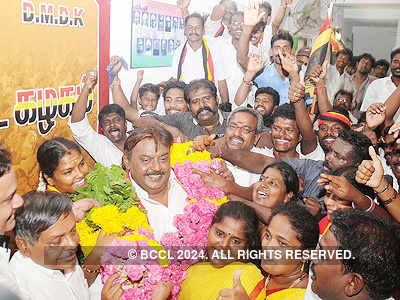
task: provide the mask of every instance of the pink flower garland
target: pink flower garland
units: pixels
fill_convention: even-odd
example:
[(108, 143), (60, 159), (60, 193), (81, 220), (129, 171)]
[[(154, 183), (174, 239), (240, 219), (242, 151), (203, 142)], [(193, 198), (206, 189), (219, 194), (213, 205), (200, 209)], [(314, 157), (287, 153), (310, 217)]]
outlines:
[(188, 199), (204, 200), (207, 198), (211, 200), (223, 198), (225, 195), (220, 189), (216, 188), (209, 188), (205, 186), (200, 176), (200, 175), (191, 173), (193, 168), (209, 174), (210, 172), (210, 166), (214, 169), (218, 169), (221, 167), (221, 163), (216, 160), (212, 160), (210, 164), (210, 162), (205, 160), (195, 163), (191, 161), (185, 161), (182, 163), (176, 163), (173, 169), (175, 174), (177, 178), (188, 195)]
[[(183, 214), (175, 216), (174, 225), (179, 231), (164, 234), (160, 242), (174, 260), (168, 262), (168, 267), (162, 267), (157, 261), (151, 260), (143, 264), (138, 264), (128, 258), (128, 249), (134, 247), (149, 247), (148, 242), (143, 240), (131, 241), (115, 239), (104, 253), (102, 261), (103, 269), (101, 274), (103, 282), (116, 272), (125, 273), (131, 282), (136, 283), (135, 288), (129, 287), (123, 295), (123, 300), (134, 299), (151, 299), (152, 290), (159, 281), (172, 281), (172, 289), (170, 299), (177, 300), (180, 292), (181, 286), (187, 275), (187, 269), (198, 261), (198, 259), (178, 259), (179, 249), (198, 251), (205, 250), (207, 243), (207, 233), (218, 206), (205, 199), (222, 199), (225, 195), (219, 188), (209, 188), (205, 186), (200, 176), (192, 173), (192, 167), (206, 173), (210, 173), (210, 167), (217, 169), (221, 167), (221, 163), (216, 160), (210, 161), (200, 161), (196, 163), (188, 160), (183, 163), (176, 163), (173, 171), (188, 195), (187, 199), (188, 203)], [(137, 233), (151, 239), (155, 238), (152, 233), (140, 228)], [(190, 202), (193, 198), (198, 201)]]

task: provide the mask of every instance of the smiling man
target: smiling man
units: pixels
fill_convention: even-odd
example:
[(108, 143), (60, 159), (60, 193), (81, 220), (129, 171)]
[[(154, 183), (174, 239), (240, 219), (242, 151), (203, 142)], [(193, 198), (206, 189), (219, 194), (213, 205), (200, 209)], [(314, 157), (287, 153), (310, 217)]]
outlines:
[(172, 135), (167, 131), (161, 128), (145, 127), (134, 130), (127, 139), (124, 146), (124, 163), (129, 171), (128, 175), (142, 204), (146, 210), (150, 226), (153, 228), (156, 239), (159, 240), (164, 233), (177, 231), (173, 224), (175, 215), (183, 213), (186, 202), (187, 195), (175, 177), (170, 165), (170, 148), (173, 142)]
[(334, 213), (332, 224), (327, 232), (320, 241), (320, 250), (346, 250), (351, 251), (352, 257), (348, 259), (328, 259), (328, 261), (313, 261), (311, 279), (308, 285), (304, 300), (319, 299), (328, 300), (361, 299), (359, 300), (387, 299), (391, 297), (398, 288), (398, 284), (400, 280), (400, 229), (398, 224), (392, 224), (380, 217), (364, 211), (351, 209)]
[(24, 205), (16, 210), (16, 223), (14, 231), (19, 251), (11, 258), (10, 267), (22, 293), (32, 300), (41, 299), (51, 299), (56, 298), (60, 300), (74, 299), (79, 300), (90, 299), (88, 285), (81, 268), (77, 263), (76, 252), (79, 242), (79, 238), (76, 228), (76, 220), (72, 210), (72, 202), (66, 195), (59, 193), (47, 193), (34, 191), (24, 195)]
[(117, 165), (121, 165), (123, 152), (123, 146), (126, 139), (126, 122), (124, 110), (118, 104), (111, 104), (103, 107), (98, 116), (100, 126), (104, 135), (98, 134), (91, 126), (86, 115), (86, 110), (89, 92), (93, 89), (97, 82), (97, 75), (95, 71), (89, 71), (86, 75), (86, 80), (79, 97), (73, 108), (70, 121), (68, 123), (74, 138), (83, 148), (88, 151), (95, 161), (109, 167), (113, 164)]

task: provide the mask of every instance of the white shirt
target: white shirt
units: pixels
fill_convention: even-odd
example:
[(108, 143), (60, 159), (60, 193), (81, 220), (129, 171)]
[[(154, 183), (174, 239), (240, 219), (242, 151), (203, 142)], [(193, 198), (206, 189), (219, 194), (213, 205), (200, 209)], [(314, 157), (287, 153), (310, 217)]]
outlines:
[[(237, 52), (236, 48), (232, 45), (232, 39), (226, 42), (226, 47), (227, 51), (226, 54), (227, 58), (231, 63), (225, 67), (229, 69), (228, 74), (228, 78), (226, 79), (228, 90), (230, 102), (232, 105), (232, 111), (238, 107), (234, 101), (237, 91), (243, 80), (245, 72), (237, 61)], [(254, 97), (256, 89), (253, 85), (246, 99), (240, 106), (244, 106), (244, 108), (248, 104), (254, 105)]]
[[(368, 86), (360, 111), (366, 111), (371, 104), (380, 103), (384, 103), (394, 91), (397, 88), (391, 79), (391, 76), (375, 80)], [(400, 120), (400, 110), (398, 110), (393, 118), (396, 122)]]
[(345, 80), (344, 77), (350, 77), (348, 78), (352, 77), (345, 72), (344, 71), (342, 75), (340, 75), (335, 65), (328, 64), (327, 71), (326, 80), (325, 80), (327, 91), (328, 98), (331, 104), (333, 104), (334, 97), (337, 91), (339, 90), (340, 84), (342, 82)]
[(68, 124), (71, 130), (72, 134), (74, 138), (92, 157), (95, 161), (107, 167), (111, 167), (112, 163), (121, 167), (123, 152), (110, 141), (107, 137), (96, 132), (91, 126), (86, 116), (83, 120), (73, 123), (72, 124), (71, 119)]
[(51, 299), (64, 300), (90, 300), (88, 285), (82, 270), (79, 265), (75, 265), (74, 269), (69, 272), (64, 274), (58, 270), (49, 269), (32, 261), (29, 257), (25, 257), (18, 251), (13, 256), (10, 263), (10, 269), (17, 281), (18, 287), (23, 294), (29, 295), (30, 299), (35, 300)]
[(2, 247), (0, 247), (0, 286), (7, 288), (10, 292), (12, 292), (17, 295), (21, 298), (25, 300), (29, 300), (30, 299), (28, 295), (24, 296), (20, 291), (18, 287), (16, 279), (14, 275), (11, 271), (9, 264), (10, 254), (10, 250)]
[(222, 38), (224, 40), (229, 41), (231, 37), (231, 35), (228, 28), (221, 22), (221, 19), (217, 20), (211, 20), (210, 16), (206, 21), (204, 27), (205, 31), (205, 35), (209, 37), (214, 37), (217, 32), (218, 32), (221, 26), (222, 25), (224, 29), (223, 34), (218, 38)]
[[(260, 174), (257, 174), (249, 172), (237, 166), (232, 165), (230, 162), (226, 161), (225, 162), (229, 170), (232, 174), (237, 184), (244, 187), (248, 187), (256, 182), (260, 180)], [(258, 153), (269, 156), (267, 151), (270, 149), (264, 148), (258, 148), (254, 147), (249, 151), (253, 152)]]
[[(187, 51), (182, 67), (182, 80), (187, 83), (188, 83), (195, 79), (205, 79), (205, 73), (203, 63), (202, 47), (195, 51), (191, 47), (189, 43), (183, 43), (175, 50), (171, 72), (172, 72), (171, 77), (177, 78), (178, 67), (181, 54), (185, 45), (187, 45)], [(220, 80), (225, 80), (228, 76), (228, 71), (226, 67), (233, 62), (227, 61), (226, 56), (227, 51), (226, 48), (226, 43), (222, 39), (214, 38), (206, 38), (206, 42), (210, 51), (214, 67), (215, 83)]]
[[(301, 153), (301, 149), (300, 142), (296, 147), (296, 151), (299, 155), (299, 159), (309, 159), (318, 161), (321, 160), (325, 160), (325, 154), (322, 149), (318, 142), (317, 146), (314, 151), (306, 155), (305, 155)], [(274, 157), (273, 148), (264, 148), (265, 152), (265, 156), (266, 155), (270, 157)]]
[(155, 238), (158, 242), (164, 234), (170, 232), (176, 232), (177, 230), (173, 224), (175, 216), (178, 214), (183, 214), (186, 203), (187, 194), (180, 185), (172, 171), (171, 170), (169, 179), (168, 202), (168, 207), (167, 207), (159, 202), (149, 198), (149, 194), (143, 189), (130, 177), (131, 181), (137, 195), (147, 212), (147, 216), (149, 221), (149, 225), (153, 228)]

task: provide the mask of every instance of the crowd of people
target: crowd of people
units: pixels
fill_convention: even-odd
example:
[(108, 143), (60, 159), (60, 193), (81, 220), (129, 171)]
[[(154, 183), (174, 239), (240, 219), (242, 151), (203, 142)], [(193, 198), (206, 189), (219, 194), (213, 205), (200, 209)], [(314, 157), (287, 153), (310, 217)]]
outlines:
[[(365, 53), (355, 57), (351, 50), (345, 48), (336, 53), (334, 65), (327, 62), (312, 69), (309, 78), (315, 88), (315, 101), (306, 98), (304, 72), (309, 62), (311, 48), (305, 47), (295, 52), (292, 34), (279, 29), (291, 0), (282, 0), (273, 20), (271, 4), (252, 0), (244, 11), (239, 11), (233, 0), (222, 0), (206, 19), (198, 13), (189, 13), (190, 0), (179, 0), (177, 4), (183, 14), (186, 42), (176, 49), (171, 70), (171, 78), (160, 84), (143, 83), (143, 71), (139, 71), (129, 99), (124, 95), (118, 75), (122, 63), (117, 63), (112, 71), (117, 74), (110, 86), (113, 103), (103, 107), (98, 115), (102, 135), (92, 128), (86, 115), (89, 94), (98, 81), (96, 71), (87, 71), (86, 80), (68, 123), (74, 140), (58, 137), (45, 141), (36, 152), (40, 170), (38, 190), (29, 192), (21, 197), (17, 193), (17, 180), (11, 164), (12, 153), (0, 148), (0, 279), (0, 299), (123, 299), (123, 285), (115, 274), (103, 284), (99, 275), (103, 250), (116, 236), (100, 233), (93, 251), (78, 265), (79, 241), (76, 225), (98, 202), (94, 199), (85, 199), (74, 202), (67, 196), (86, 184), (86, 175), (92, 170), (83, 157), (81, 147), (98, 163), (108, 167), (116, 165), (124, 168), (144, 209), (156, 239), (175, 229), (173, 217), (184, 211), (187, 195), (171, 168), (170, 153), (173, 143), (193, 141), (193, 151), (209, 151), (212, 157), (222, 159), (221, 167), (207, 173), (195, 170), (207, 187), (216, 187), (223, 191), (229, 200), (217, 209), (207, 235), (207, 249), (232, 249), (233, 256), (229, 260), (209, 258), (190, 267), (181, 287), (179, 299), (306, 299), (375, 299), (400, 299), (400, 134), (400, 48), (390, 51), (390, 62)], [(268, 257), (246, 260), (238, 258), (237, 251), (248, 249), (350, 250), (352, 258), (292, 259)], [(170, 282), (159, 282), (152, 294), (152, 300), (170, 299)], [(157, 113), (158, 101), (163, 103), (165, 114)], [(112, 56), (110, 62), (118, 62), (119, 56)], [(11, 255), (13, 243), (18, 251)]]

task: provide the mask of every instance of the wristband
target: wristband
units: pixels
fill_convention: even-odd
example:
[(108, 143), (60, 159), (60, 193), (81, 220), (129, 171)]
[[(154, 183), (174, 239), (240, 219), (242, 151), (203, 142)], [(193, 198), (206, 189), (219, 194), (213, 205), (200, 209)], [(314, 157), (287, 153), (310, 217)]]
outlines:
[[(372, 212), (375, 208), (376, 204), (375, 206), (375, 201), (368, 196), (365, 196), (371, 201), (370, 206), (367, 210), (364, 211), (368, 212)], [(352, 207), (355, 209), (356, 208), (354, 204), (354, 202), (352, 202)]]
[(253, 83), (250, 79), (250, 81), (245, 80), (244, 76), (243, 78), (243, 82), (248, 86), (250, 87), (254, 84)]
[(388, 190), (389, 186), (389, 184), (387, 181), (385, 188), (381, 191), (378, 192), (377, 190), (376, 193), (378, 195), (383, 193)]
[(386, 200), (387, 201), (382, 201), (382, 202), (385, 206), (393, 202), (393, 200), (397, 197), (397, 193), (395, 190), (394, 192), (390, 199)]

